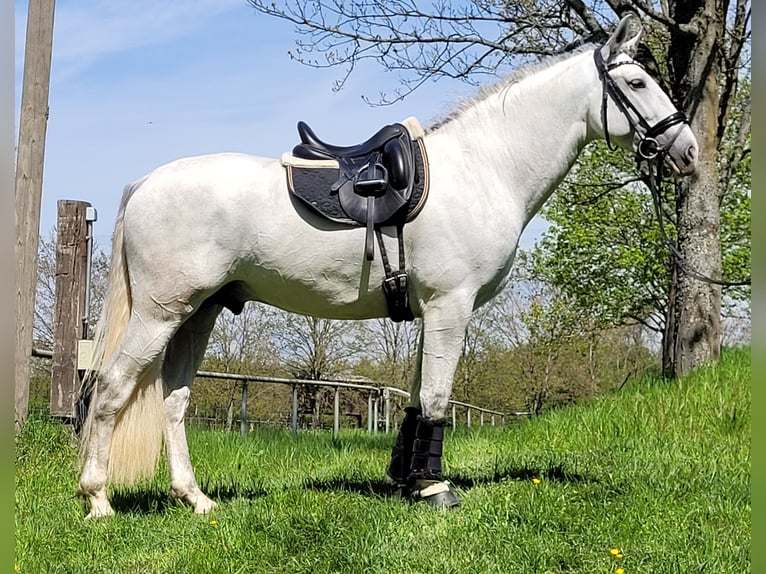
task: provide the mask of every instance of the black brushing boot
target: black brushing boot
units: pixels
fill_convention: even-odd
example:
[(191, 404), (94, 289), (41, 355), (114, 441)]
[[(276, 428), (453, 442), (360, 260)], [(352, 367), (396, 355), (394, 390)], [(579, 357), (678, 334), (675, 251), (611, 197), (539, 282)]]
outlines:
[(391, 459), (387, 472), (388, 476), (400, 487), (406, 486), (410, 472), (413, 449), (413, 444), (415, 440), (415, 433), (421, 410), (415, 407), (405, 407), (405, 417), (402, 423), (398, 434), (396, 443), (392, 450)]
[[(436, 420), (424, 417), (418, 416), (412, 453), (410, 472), (407, 481), (411, 488), (410, 495), (415, 500), (422, 499), (430, 505), (443, 508), (449, 508), (459, 505), (459, 498), (449, 482), (442, 480), (442, 468), (441, 461), (442, 455), (444, 430), (446, 423), (445, 419)], [(425, 485), (422, 481), (428, 481)]]

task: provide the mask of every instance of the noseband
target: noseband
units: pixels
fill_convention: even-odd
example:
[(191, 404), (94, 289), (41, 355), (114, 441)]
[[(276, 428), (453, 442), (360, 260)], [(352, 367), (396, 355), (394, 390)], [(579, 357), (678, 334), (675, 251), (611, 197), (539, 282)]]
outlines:
[(601, 50), (597, 48), (594, 52), (595, 63), (603, 88), (601, 116), (605, 139), (610, 150), (616, 149), (611, 144), (607, 121), (607, 108), (608, 98), (611, 97), (619, 109), (627, 119), (633, 129), (640, 137), (636, 151), (638, 160), (654, 160), (667, 152), (675, 139), (671, 139), (664, 147), (660, 146), (656, 139), (657, 136), (663, 133), (671, 127), (681, 123), (688, 123), (687, 117), (683, 111), (677, 111), (652, 126), (650, 126), (640, 112), (620, 88), (609, 72), (617, 67), (627, 64), (632, 64), (641, 67), (638, 62), (632, 61), (617, 62), (607, 66), (601, 54)]

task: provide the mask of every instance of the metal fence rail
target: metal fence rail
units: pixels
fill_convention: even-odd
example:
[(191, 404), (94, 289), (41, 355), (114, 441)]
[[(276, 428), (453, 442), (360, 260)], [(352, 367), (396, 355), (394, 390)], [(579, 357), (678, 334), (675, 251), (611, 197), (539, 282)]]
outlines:
[[(196, 378), (202, 378), (237, 381), (242, 384), (239, 421), (241, 434), (246, 434), (251, 426), (247, 414), (248, 388), (249, 383), (263, 383), (289, 385), (291, 389), (290, 427), (293, 432), (298, 432), (298, 387), (307, 385), (334, 388), (333, 415), (333, 436), (338, 437), (340, 425), (340, 389), (353, 390), (367, 394), (367, 431), (376, 434), (382, 421), (385, 434), (392, 431), (392, 397), (410, 400), (410, 393), (399, 388), (370, 384), (363, 384), (353, 380), (340, 378), (336, 380), (319, 380), (284, 378), (205, 371), (196, 371)], [(490, 424), (494, 427), (498, 421), (504, 426), (508, 417), (523, 417), (532, 414), (527, 412), (502, 412), (455, 400), (450, 400), (451, 412), (451, 421), (454, 427), (457, 423), (457, 408), (465, 409), (465, 423), (469, 428), (472, 424), (472, 412), (479, 413), (479, 426), (485, 425), (485, 416), (489, 416)], [(34, 348), (31, 354), (35, 357), (52, 359), (52, 351)]]
[[(364, 384), (347, 380), (316, 380), (283, 378), (201, 371), (197, 371), (197, 377), (238, 381), (242, 382), (242, 391), (240, 413), (240, 432), (245, 435), (248, 426), (247, 411), (247, 387), (249, 382), (285, 384), (291, 386), (291, 410), (290, 425), (293, 432), (298, 431), (298, 387), (308, 385), (334, 388), (333, 429), (333, 436), (337, 437), (340, 425), (339, 396), (341, 389), (350, 389), (367, 393), (368, 405), (368, 432), (377, 433), (380, 424), (381, 406), (384, 429), (386, 433), (391, 432), (392, 421), (391, 410), (392, 397), (397, 396), (409, 400), (410, 393), (399, 388)], [(457, 425), (457, 406), (466, 410), (466, 424), (469, 428), (472, 424), (472, 412), (479, 412), (479, 426), (485, 425), (485, 415), (490, 416), (490, 425), (495, 426), (499, 417), (500, 424), (504, 426), (507, 417), (519, 417), (531, 415), (527, 412), (513, 412), (507, 413), (482, 407), (459, 401), (450, 400), (452, 425)]]
[(195, 377), (238, 381), (242, 383), (242, 391), (240, 407), (240, 434), (246, 434), (248, 425), (247, 408), (248, 382), (290, 385), (291, 389), (291, 411), (290, 424), (292, 432), (298, 432), (298, 387), (303, 386), (321, 386), (334, 388), (333, 429), (333, 436), (337, 437), (339, 430), (340, 412), (340, 389), (352, 389), (368, 393), (368, 432), (375, 432), (376, 428), (373, 423), (380, 387), (346, 380), (336, 380), (332, 381), (269, 377), (215, 372), (209, 371), (198, 371)]

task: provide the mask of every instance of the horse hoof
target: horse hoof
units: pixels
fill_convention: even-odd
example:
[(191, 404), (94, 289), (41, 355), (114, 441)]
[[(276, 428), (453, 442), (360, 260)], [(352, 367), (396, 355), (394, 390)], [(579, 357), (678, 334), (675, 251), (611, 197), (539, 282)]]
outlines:
[(205, 497), (196, 502), (194, 505), (194, 512), (201, 515), (208, 514), (217, 508), (217, 504), (211, 500)]
[(85, 520), (88, 521), (114, 516), (115, 512), (108, 503), (106, 506), (93, 506), (90, 511), (85, 517)]
[(444, 481), (434, 483), (418, 490), (414, 490), (410, 493), (410, 497), (415, 501), (421, 500), (430, 506), (437, 508), (447, 509), (459, 506), (460, 500), (455, 490), (448, 481)]

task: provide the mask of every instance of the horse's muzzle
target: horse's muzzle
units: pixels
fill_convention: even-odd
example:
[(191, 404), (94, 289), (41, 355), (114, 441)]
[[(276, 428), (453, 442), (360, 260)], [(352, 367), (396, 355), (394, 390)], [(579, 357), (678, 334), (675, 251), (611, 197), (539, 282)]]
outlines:
[(698, 154), (698, 149), (696, 144), (690, 144), (683, 149), (682, 153), (677, 154), (670, 152), (666, 155), (665, 162), (676, 176), (683, 177), (691, 175), (696, 171)]

